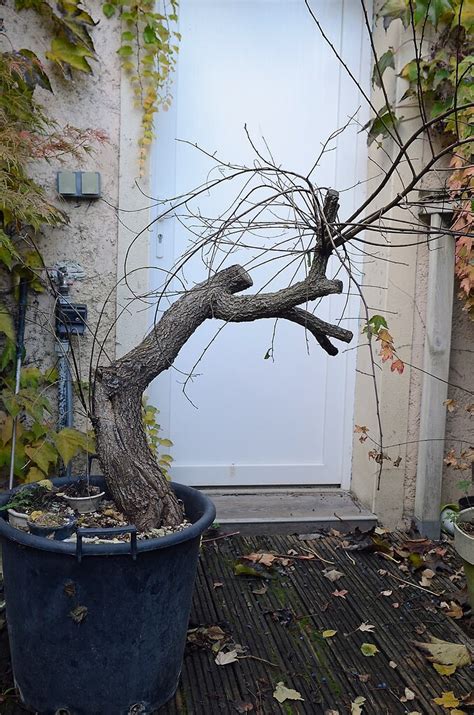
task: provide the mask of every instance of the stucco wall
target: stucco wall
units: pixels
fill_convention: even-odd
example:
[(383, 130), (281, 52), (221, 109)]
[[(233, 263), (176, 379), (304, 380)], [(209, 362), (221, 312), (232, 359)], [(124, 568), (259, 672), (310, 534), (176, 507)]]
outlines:
[[(36, 240), (48, 267), (52, 268), (57, 262), (72, 261), (79, 263), (85, 272), (85, 279), (73, 283), (71, 290), (72, 301), (87, 303), (89, 325), (95, 330), (100, 312), (105, 309), (97, 339), (100, 345), (106, 337), (104, 359), (115, 354), (115, 333), (116, 297), (114, 289), (117, 273), (117, 248), (118, 220), (116, 210), (119, 198), (120, 85), (120, 65), (116, 52), (120, 39), (120, 28), (118, 22), (101, 17), (99, 6), (94, 3), (90, 10), (99, 23), (92, 31), (99, 61), (93, 62), (94, 72), (93, 77), (76, 71), (69, 82), (46, 59), (45, 63), (55, 94), (39, 89), (35, 95), (60, 126), (70, 124), (83, 129), (90, 128), (104, 130), (108, 136), (108, 143), (93, 144), (95, 151), (90, 155), (85, 154), (82, 163), (74, 160), (43, 162), (33, 168), (33, 174), (47, 190), (49, 198), (69, 214), (70, 225), (55, 229), (45, 228)], [(51, 333), (54, 322), (54, 302), (49, 293), (30, 296), (26, 334), (26, 361), (47, 366), (55, 362), (54, 338)], [(31, 11), (15, 12), (11, 3), (2, 9), (7, 37), (16, 49), (25, 47), (34, 51), (43, 60), (52, 34), (44, 29), (44, 21)], [(57, 169), (99, 171), (101, 175), (103, 200), (61, 200), (54, 189)], [(93, 340), (89, 333), (76, 344), (82, 379), (87, 381), (89, 356)], [(76, 400), (78, 424), (82, 422), (82, 408)], [(3, 46), (9, 43), (4, 39)]]
[[(453, 307), (453, 327), (449, 377), (448, 398), (455, 401), (455, 408), (452, 412), (448, 411), (446, 429), (446, 450), (453, 448), (458, 455), (463, 449), (474, 448), (474, 416), (465, 408), (474, 403), (474, 324), (462, 309), (463, 303), (455, 296)], [(445, 466), (443, 480), (442, 499), (443, 503), (455, 502), (464, 494), (459, 485), (460, 481), (472, 479), (470, 470), (462, 471)], [(472, 487), (468, 493), (473, 494), (474, 490)]]

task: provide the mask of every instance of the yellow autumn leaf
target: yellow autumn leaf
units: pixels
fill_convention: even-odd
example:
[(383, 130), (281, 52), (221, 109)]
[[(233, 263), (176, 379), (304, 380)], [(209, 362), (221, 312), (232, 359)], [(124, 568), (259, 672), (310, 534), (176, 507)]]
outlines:
[(335, 630), (329, 629), (322, 631), (322, 637), (328, 639), (326, 638), (331, 638), (337, 634), (337, 631)]
[(374, 655), (379, 652), (379, 650), (374, 644), (368, 643), (363, 643), (360, 648), (361, 651), (363, 655), (368, 657), (372, 656), (376, 656)]
[(441, 675), (445, 676), (449, 676), (455, 673), (456, 669), (456, 665), (444, 665), (437, 663), (432, 663), (434, 669)]
[(452, 691), (443, 691), (440, 697), (434, 698), (433, 702), (444, 707), (448, 709), (456, 708), (460, 703), (459, 699), (455, 697), (454, 692)]
[(431, 643), (414, 642), (414, 645), (425, 652), (430, 661), (444, 665), (453, 665), (458, 668), (471, 664), (471, 656), (466, 646), (462, 644), (447, 642), (431, 636)]

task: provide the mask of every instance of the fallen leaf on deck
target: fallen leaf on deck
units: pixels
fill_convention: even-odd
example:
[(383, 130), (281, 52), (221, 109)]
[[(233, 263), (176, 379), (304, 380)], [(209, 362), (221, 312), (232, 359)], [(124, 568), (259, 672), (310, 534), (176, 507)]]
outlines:
[(254, 563), (259, 563), (265, 566), (270, 567), (272, 566), (274, 562), (277, 557), (273, 554), (267, 553), (252, 553), (241, 557)]
[(461, 702), (463, 706), (472, 707), (470, 708), (474, 707), (474, 691), (471, 691), (471, 692), (464, 696), (460, 698)]
[(367, 657), (374, 656), (375, 656), (376, 653), (380, 652), (376, 645), (369, 643), (363, 643), (360, 647), (360, 649), (363, 655)]
[(460, 703), (459, 699), (455, 696), (453, 691), (443, 691), (441, 696), (433, 699), (433, 702), (445, 708), (449, 709), (456, 708)]
[(431, 643), (413, 642), (416, 647), (428, 654), (427, 656), (430, 661), (445, 665), (454, 665), (457, 667), (462, 667), (471, 663), (471, 657), (469, 651), (465, 645), (448, 642), (432, 637)]
[(416, 695), (413, 691), (406, 687), (404, 693), (404, 694), (400, 699), (401, 702), (407, 702), (415, 699)]
[(287, 700), (302, 701), (304, 700), (299, 692), (293, 689), (288, 688), (284, 685), (283, 681), (278, 682), (272, 696), (281, 704)]
[(334, 710), (330, 709), (332, 710), (325, 710), (324, 715), (340, 715), (339, 711), (338, 710)]
[(392, 607), (396, 609), (400, 607), (400, 603), (399, 602), (395, 602), (391, 604)]
[(326, 638), (331, 638), (337, 634), (337, 631), (335, 630), (329, 629), (322, 631), (322, 637), (328, 639)]
[(239, 563), (234, 564), (234, 574), (237, 576), (246, 576), (262, 578), (266, 579), (270, 579), (274, 578), (274, 575), (269, 573), (262, 565), (256, 563), (254, 567)]
[(213, 585), (213, 589), (216, 590), (218, 588), (223, 587), (223, 583), (221, 582), (214, 582)]
[(456, 666), (454, 665), (444, 665), (437, 663), (432, 663), (434, 669), (441, 675), (445, 676), (449, 676), (453, 674), (456, 670)]
[(363, 696), (359, 696), (355, 698), (355, 699), (351, 704), (351, 715), (361, 715), (362, 711), (362, 709), (366, 700)]
[(332, 595), (336, 597), (340, 597), (345, 599), (346, 596), (349, 592), (346, 590), (334, 590), (336, 591), (332, 592)]
[(358, 677), (359, 681), (364, 683), (369, 681), (370, 677), (370, 674), (359, 674)]
[(233, 704), (235, 709), (237, 713), (243, 713), (250, 712), (254, 710), (254, 705), (250, 702), (239, 701)]
[(225, 632), (223, 631), (221, 627), (215, 625), (203, 630), (209, 639), (214, 640), (220, 640), (225, 638), (226, 636)]
[(68, 613), (75, 623), (80, 624), (86, 617), (89, 609), (85, 606), (79, 605), (72, 610)]
[(381, 569), (380, 568), (377, 572), (379, 575), (384, 576), (388, 574), (387, 570)]
[(362, 622), (360, 626), (356, 629), (362, 632), (373, 632), (375, 626), (367, 623), (366, 622)]
[(435, 575), (436, 575), (434, 571), (428, 568), (422, 571), (420, 585), (424, 587), (431, 587), (431, 582)]
[(425, 624), (420, 624), (415, 627), (415, 630), (417, 634), (421, 635), (426, 632), (427, 628)]
[(451, 601), (450, 603), (449, 610), (445, 614), (455, 619), (459, 619), (463, 617), (463, 610), (461, 606), (457, 603), (455, 601)]
[(215, 659), (215, 663), (220, 666), (224, 666), (238, 661), (237, 653), (236, 649), (225, 653), (220, 650)]
[(335, 569), (324, 569), (323, 572), (324, 577), (331, 581), (332, 582), (334, 582), (338, 580), (345, 575), (341, 572)]
[(380, 593), (380, 595), (387, 597), (391, 596), (393, 592), (392, 590), (385, 590)]
[(268, 588), (268, 587), (265, 583), (262, 587), (253, 589), (252, 592), (253, 594), (258, 595), (263, 595), (267, 592)]
[(398, 667), (397, 663), (395, 663), (392, 659), (390, 662), (389, 660), (389, 665), (392, 669), (396, 669)]

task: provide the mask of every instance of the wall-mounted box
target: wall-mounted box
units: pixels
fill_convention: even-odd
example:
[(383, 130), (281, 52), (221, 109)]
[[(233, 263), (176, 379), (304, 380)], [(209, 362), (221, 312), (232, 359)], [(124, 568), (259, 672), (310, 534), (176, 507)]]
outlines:
[(59, 171), (57, 174), (57, 190), (60, 195), (66, 198), (82, 198), (86, 199), (99, 198), (101, 194), (101, 178), (99, 172), (65, 171)]

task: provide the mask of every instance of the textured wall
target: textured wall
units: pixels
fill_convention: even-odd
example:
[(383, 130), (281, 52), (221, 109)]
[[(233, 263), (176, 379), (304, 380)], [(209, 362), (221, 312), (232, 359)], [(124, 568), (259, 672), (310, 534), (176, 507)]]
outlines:
[[(98, 2), (89, 8), (95, 18), (101, 22), (91, 31), (100, 61), (93, 63), (94, 75), (90, 76), (76, 71), (71, 81), (64, 80), (59, 72), (46, 60), (45, 64), (54, 89), (54, 95), (38, 89), (36, 96), (59, 125), (70, 124), (83, 129), (90, 128), (106, 131), (109, 139), (108, 144), (96, 145), (96, 152), (90, 156), (85, 155), (82, 163), (69, 159), (63, 164), (55, 160), (35, 166), (32, 173), (47, 189), (51, 199), (67, 212), (71, 223), (65, 227), (43, 230), (37, 241), (49, 268), (59, 261), (74, 261), (79, 263), (85, 271), (85, 280), (75, 282), (71, 291), (72, 301), (88, 303), (89, 323), (94, 330), (99, 314), (105, 303), (105, 310), (98, 342), (102, 342), (107, 332), (111, 329), (106, 342), (106, 353), (112, 357), (115, 352), (115, 331), (113, 326), (116, 310), (116, 299), (114, 288), (117, 272), (117, 243), (118, 221), (115, 209), (118, 203), (120, 114), (120, 66), (116, 52), (120, 39), (120, 28), (116, 21), (103, 19)], [(54, 311), (53, 299), (46, 295), (30, 296), (26, 337), (26, 360), (49, 366), (56, 359), (51, 331)], [(48, 47), (50, 34), (33, 11), (16, 12), (8, 5), (2, 9), (6, 32), (14, 47), (33, 49), (42, 60)], [(60, 169), (101, 171), (103, 200), (95, 201), (60, 200), (55, 191), (56, 170)], [(79, 354), (82, 379), (88, 380), (88, 360), (93, 340), (90, 334), (80, 340)], [(79, 423), (81, 408), (77, 403)], [(9, 42), (3, 39), (3, 46)]]

